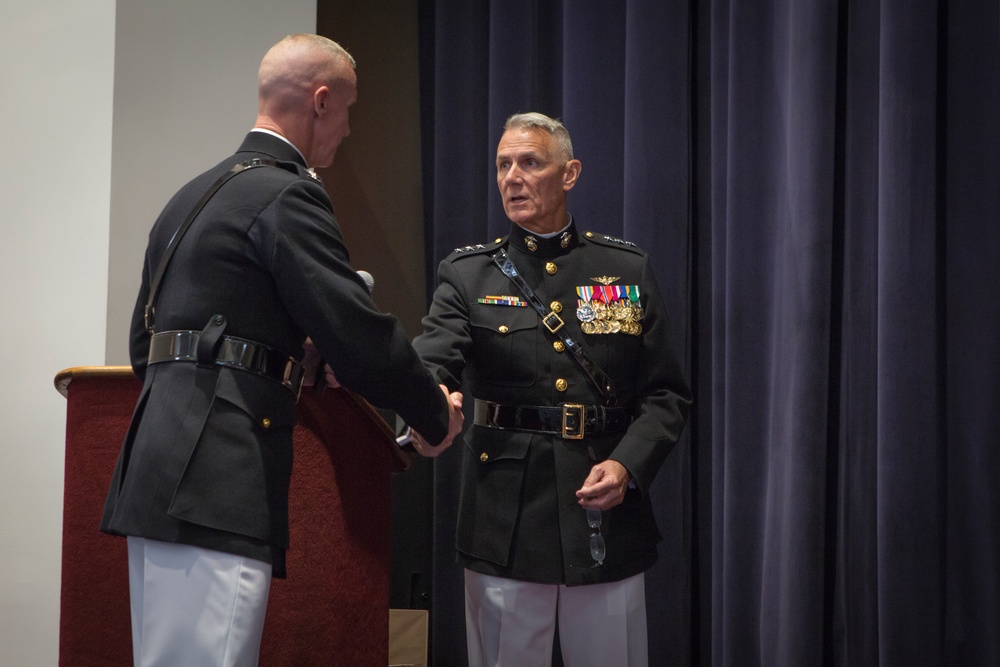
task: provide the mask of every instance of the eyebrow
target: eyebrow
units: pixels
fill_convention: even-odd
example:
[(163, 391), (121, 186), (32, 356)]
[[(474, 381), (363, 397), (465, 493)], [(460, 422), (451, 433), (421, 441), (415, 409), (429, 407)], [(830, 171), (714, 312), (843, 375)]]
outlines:
[[(516, 154), (518, 158), (523, 159), (533, 158), (537, 160), (542, 160), (543, 156), (538, 152), (532, 150)], [(512, 156), (506, 153), (498, 153), (496, 157), (496, 161), (507, 160), (511, 160)]]

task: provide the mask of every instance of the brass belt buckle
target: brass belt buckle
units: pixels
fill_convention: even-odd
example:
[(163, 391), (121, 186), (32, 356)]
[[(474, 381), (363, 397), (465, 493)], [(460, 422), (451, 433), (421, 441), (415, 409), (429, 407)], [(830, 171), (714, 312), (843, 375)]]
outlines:
[(585, 417), (584, 405), (580, 404), (562, 404), (562, 438), (576, 440), (583, 439), (584, 435), (584, 415)]
[(564, 322), (554, 311), (550, 311), (547, 315), (542, 318), (542, 322), (547, 329), (552, 333), (555, 333), (564, 326)]

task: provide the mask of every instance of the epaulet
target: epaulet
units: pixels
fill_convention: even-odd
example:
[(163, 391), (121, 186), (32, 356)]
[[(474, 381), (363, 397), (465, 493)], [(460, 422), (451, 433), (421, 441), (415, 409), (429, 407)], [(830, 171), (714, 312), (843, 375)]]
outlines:
[(313, 168), (307, 168), (295, 162), (280, 162), (278, 166), (283, 166), (290, 171), (297, 174), (301, 179), (317, 183), (322, 186), (323, 184), (321, 179)]
[(478, 244), (455, 248), (450, 257), (453, 259), (476, 255), (492, 251), (500, 247), (506, 241), (506, 237), (500, 237), (491, 242), (484, 244)]
[(270, 159), (254, 158), (242, 164), (249, 166), (270, 166), (280, 168), (304, 180), (315, 182), (322, 185), (321, 179), (312, 168), (308, 168), (294, 161), (274, 160)]
[(608, 247), (612, 247), (632, 251), (640, 254), (644, 254), (642, 250), (635, 243), (615, 237), (596, 232), (587, 231), (583, 234), (588, 240)]

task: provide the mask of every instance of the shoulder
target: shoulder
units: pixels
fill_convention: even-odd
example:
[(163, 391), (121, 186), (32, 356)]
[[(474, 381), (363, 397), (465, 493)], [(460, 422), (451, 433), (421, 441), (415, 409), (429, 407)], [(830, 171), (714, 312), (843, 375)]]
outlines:
[(485, 243), (479, 243), (455, 248), (443, 261), (450, 263), (461, 262), (468, 259), (476, 257), (489, 259), (490, 255), (503, 246), (506, 241), (506, 237), (500, 237)]
[(613, 251), (630, 253), (645, 257), (646, 253), (634, 243), (623, 239), (598, 232), (590, 231), (585, 231), (581, 236), (588, 242), (600, 247), (609, 249)]
[(278, 206), (315, 206), (332, 212), (332, 204), (322, 182), (311, 172), (295, 162), (267, 160), (256, 163), (252, 160), (244, 160), (231, 166), (232, 170), (242, 170), (233, 177), (233, 196), (245, 198), (249, 202), (278, 202)]

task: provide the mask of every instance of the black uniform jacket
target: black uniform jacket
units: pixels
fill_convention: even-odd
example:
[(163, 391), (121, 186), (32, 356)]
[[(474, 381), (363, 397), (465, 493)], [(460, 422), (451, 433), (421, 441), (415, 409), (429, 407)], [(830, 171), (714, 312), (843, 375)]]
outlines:
[[(667, 315), (646, 255), (632, 244), (595, 233), (579, 234), (573, 223), (561, 237), (537, 238), (514, 224), (508, 238), (456, 250), (439, 265), (439, 283), (422, 335), (413, 342), (425, 363), (453, 390), (465, 379), (475, 398), (507, 405), (557, 406), (564, 403), (601, 404), (601, 397), (571, 357), (541, 323), (539, 314), (529, 306), (511, 305), (513, 297), (525, 301), (514, 284), (490, 259), (496, 249), (504, 247), (524, 278), (546, 307), (558, 309), (570, 335), (615, 382), (619, 404), (634, 418), (627, 430), (574, 440), (550, 435), (472, 425), (466, 430), (457, 538), (460, 564), (481, 573), (543, 583), (584, 584), (618, 580), (642, 572), (656, 561), (659, 538), (647, 489), (681, 433), (691, 397), (668, 334)], [(635, 481), (622, 504), (603, 514), (601, 530), (606, 544), (606, 558), (600, 567), (590, 555), (590, 527), (575, 495), (595, 463), (610, 458), (622, 463)], [(643, 309), (640, 332), (584, 333), (577, 306), (594, 300), (587, 288), (603, 286), (599, 279), (619, 288), (616, 297), (636, 296)]]
[[(188, 183), (172, 198), (152, 228), (131, 329), (130, 351), (133, 369), (144, 383), (110, 486), (101, 525), (105, 532), (201, 546), (271, 561), (275, 576), (284, 576), (284, 552), (289, 540), (287, 511), (296, 395), (277, 381), (243, 370), (181, 361), (147, 364), (150, 339), (142, 320), (152, 277), (173, 234), (209, 187), (234, 165), (256, 157), (287, 162), (286, 167), (259, 167), (236, 175), (213, 196), (181, 241), (162, 282), (156, 304), (155, 331), (202, 330), (216, 314), (225, 317), (225, 334), (264, 344), (299, 359), (308, 334), (341, 383), (378, 406), (392, 409), (434, 443), (447, 434), (447, 403), (434, 377), (424, 368), (397, 319), (378, 310), (350, 262), (327, 192), (306, 170), (301, 154), (278, 137), (251, 131), (237, 153)], [(350, 446), (350, 434), (345, 434), (343, 446)]]

